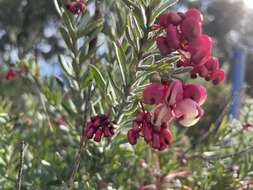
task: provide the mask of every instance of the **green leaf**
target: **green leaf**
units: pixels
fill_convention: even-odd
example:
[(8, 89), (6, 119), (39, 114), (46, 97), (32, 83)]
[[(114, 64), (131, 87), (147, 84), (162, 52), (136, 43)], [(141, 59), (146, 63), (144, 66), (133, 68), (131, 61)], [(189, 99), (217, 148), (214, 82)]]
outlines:
[(64, 82), (60, 77), (56, 76), (55, 77), (56, 81), (61, 88), (62, 89), (64, 89)]
[(58, 3), (58, 0), (54, 0), (54, 5), (56, 10), (60, 17), (62, 16), (62, 12)]
[(114, 89), (115, 91), (116, 89), (116, 91), (120, 97), (123, 97), (123, 92), (119, 89), (117, 85), (114, 81), (112, 76), (110, 72), (108, 70), (107, 74), (108, 72), (109, 80), (111, 84)]
[(60, 31), (63, 38), (67, 47), (71, 50), (73, 51), (74, 50), (72, 45), (72, 41), (67, 30), (63, 27), (60, 27)]
[(82, 85), (81, 84), (82, 89), (88, 88), (87, 87), (90, 82), (91, 80), (92, 82), (92, 74), (89, 72), (87, 72), (87, 74), (86, 72), (82, 78), (81, 77)]
[(122, 48), (116, 45), (118, 44), (114, 43), (115, 53), (116, 51), (117, 62), (118, 60), (120, 70), (123, 83), (126, 87), (127, 84), (127, 73), (126, 64), (126, 60), (124, 52)]
[(140, 9), (138, 6), (138, 10), (136, 7), (133, 11), (133, 14), (137, 21), (139, 26), (140, 26), (143, 31), (145, 31), (147, 22), (147, 19), (145, 13), (145, 8), (141, 6)]
[(152, 0), (152, 1), (149, 6), (151, 10), (153, 10), (157, 8), (159, 5), (160, 7), (161, 0)]
[(76, 35), (75, 34), (75, 30), (70, 18), (67, 12), (65, 11), (62, 16), (64, 24), (67, 28), (72, 39), (73, 40), (75, 40)]
[(130, 0), (122, 0), (122, 1), (128, 8), (132, 9), (135, 8), (133, 9), (138, 9), (139, 7), (135, 4), (137, 3), (135, 3)]
[(86, 36), (92, 32), (93, 31), (99, 28), (99, 31), (101, 31), (103, 27), (104, 21), (104, 19), (100, 18), (102, 19), (99, 19), (94, 22), (89, 23), (86, 27), (82, 29), (77, 32), (77, 36), (78, 38)]
[(58, 60), (61, 66), (61, 67), (66, 75), (72, 78), (73, 78), (73, 74), (74, 75), (72, 66), (65, 61), (63, 56), (62, 55), (58, 55)]
[(151, 21), (150, 24), (152, 25), (155, 21), (158, 16), (159, 16), (170, 7), (177, 3), (179, 1), (177, 0), (168, 0), (164, 3), (162, 3), (162, 4), (152, 11), (152, 13), (153, 13), (151, 17)]
[(93, 77), (96, 82), (96, 83), (103, 92), (106, 88), (106, 82), (103, 76), (97, 67), (94, 65), (89, 64), (88, 67), (89, 68), (91, 73)]

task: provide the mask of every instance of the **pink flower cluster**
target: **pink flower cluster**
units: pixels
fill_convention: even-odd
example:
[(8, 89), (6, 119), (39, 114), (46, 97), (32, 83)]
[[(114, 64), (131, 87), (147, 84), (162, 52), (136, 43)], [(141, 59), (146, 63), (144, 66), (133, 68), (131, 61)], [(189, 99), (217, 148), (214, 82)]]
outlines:
[(203, 17), (201, 13), (196, 9), (189, 9), (186, 13), (176, 12), (167, 12), (162, 14), (159, 18), (159, 25), (155, 27), (164, 30), (165, 35), (156, 38), (157, 46), (164, 57), (174, 51), (178, 51), (182, 56), (185, 60), (179, 62), (177, 66), (189, 66), (193, 67), (191, 74), (192, 79), (198, 76), (205, 78), (207, 81), (211, 80), (215, 84), (219, 84), (224, 80), (225, 76), (224, 71), (220, 67), (217, 58), (212, 56), (212, 39), (208, 36), (202, 33), (202, 25)]
[(167, 149), (172, 142), (172, 134), (165, 123), (163, 123), (160, 125), (155, 125), (156, 120), (158, 120), (157, 115), (153, 114), (152, 116), (150, 112), (139, 112), (137, 115), (136, 119), (134, 120), (132, 124), (132, 128), (128, 131), (128, 140), (130, 144), (135, 145), (137, 142), (137, 140), (140, 136), (141, 133), (145, 141), (152, 146), (152, 148), (156, 149), (161, 151)]
[(140, 113), (137, 114), (136, 118), (132, 124), (132, 128), (128, 132), (128, 139), (130, 144), (136, 144), (137, 140), (141, 133), (144, 138), (154, 149), (162, 150), (166, 149), (170, 145), (172, 140), (172, 136), (168, 128), (171, 122), (175, 119), (182, 125), (188, 127), (193, 125), (197, 123), (203, 114), (203, 111), (200, 106), (205, 102), (207, 94), (206, 89), (202, 86), (198, 84), (185, 84), (179, 80), (173, 80), (163, 84), (157, 83), (152, 83), (145, 87), (143, 94), (143, 103), (150, 105), (155, 105), (154, 111), (145, 113), (144, 110)]
[(100, 142), (102, 137), (103, 136), (109, 138), (113, 136), (114, 134), (114, 127), (111, 126), (111, 122), (108, 116), (106, 115), (98, 115), (91, 117), (90, 121), (86, 123), (84, 130), (84, 135), (89, 139), (95, 138), (93, 139), (97, 142)]
[(83, 0), (75, 0), (71, 1), (72, 2), (66, 4), (66, 7), (68, 11), (75, 15), (79, 15), (83, 14), (86, 9), (86, 5), (84, 4)]

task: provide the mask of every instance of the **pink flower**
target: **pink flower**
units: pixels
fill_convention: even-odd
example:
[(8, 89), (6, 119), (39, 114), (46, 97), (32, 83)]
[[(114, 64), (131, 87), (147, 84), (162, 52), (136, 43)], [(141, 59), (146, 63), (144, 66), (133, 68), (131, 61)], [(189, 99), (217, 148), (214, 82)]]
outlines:
[(163, 56), (165, 56), (171, 53), (173, 51), (168, 47), (166, 37), (163, 37), (161, 36), (156, 38), (156, 43), (158, 48)]
[(8, 80), (12, 80), (16, 78), (17, 74), (17, 72), (12, 69), (9, 69), (5, 75), (5, 79)]
[(206, 57), (207, 57), (208, 59), (211, 54), (212, 44), (212, 40), (209, 36), (205, 35), (202, 35), (197, 38), (189, 43), (189, 49), (188, 49), (191, 54), (192, 55), (191, 60), (193, 63), (198, 64), (202, 61), (202, 59)]
[(200, 105), (202, 105), (205, 101), (207, 96), (207, 92), (205, 88), (202, 86), (198, 84), (187, 84), (183, 86), (184, 94), (184, 99), (188, 99), (187, 98), (191, 99)]
[(145, 104), (149, 104), (152, 105), (156, 104), (156, 105), (162, 102), (163, 100), (164, 95), (166, 91), (166, 86), (163, 85), (159, 83), (152, 83), (150, 84), (144, 88), (143, 93), (143, 100)]
[(171, 81), (166, 92), (165, 97), (165, 102), (169, 105), (173, 105), (177, 102), (182, 100), (183, 98), (183, 86), (181, 81), (177, 80), (172, 80), (174, 81)]
[(178, 36), (176, 27), (172, 25), (168, 25), (166, 29), (166, 34), (167, 32), (166, 38), (168, 45), (170, 48), (175, 50), (179, 48), (180, 48), (180, 42)]
[(225, 72), (221, 69), (218, 70), (212, 74), (211, 79), (214, 85), (217, 85), (224, 81), (225, 77)]
[(189, 127), (196, 124), (199, 120), (202, 115), (203, 115), (203, 111), (197, 103), (191, 99), (187, 98), (176, 104), (173, 110), (173, 113), (177, 119), (178, 122), (182, 125), (186, 127)]
[(100, 142), (101, 140), (101, 138), (103, 134), (103, 132), (101, 128), (100, 128), (96, 130), (94, 139), (96, 142)]
[(155, 109), (153, 112), (153, 114), (151, 118), (151, 120), (154, 125), (155, 126), (159, 127), (163, 125), (166, 126), (168, 126), (171, 121), (172, 121), (173, 117), (171, 108), (165, 104), (159, 104)]
[(67, 4), (66, 5), (67, 10), (73, 14), (75, 15), (79, 15), (83, 14), (86, 9), (86, 7), (83, 1), (81, 0), (73, 0), (73, 1)]
[(94, 140), (97, 142), (100, 142), (103, 136), (109, 138), (113, 136), (114, 134), (114, 127), (111, 126), (111, 122), (108, 116), (106, 115), (99, 115), (91, 117), (90, 121), (85, 124), (84, 127), (84, 134), (88, 139), (92, 139), (94, 136)]
[(137, 142), (138, 136), (139, 138), (139, 133), (136, 131), (132, 129), (129, 130), (127, 136), (128, 134), (128, 141), (131, 145), (135, 145)]
[(219, 63), (218, 59), (214, 57), (210, 57), (206, 63), (205, 64), (206, 67), (210, 73), (217, 71), (219, 68)]
[(184, 126), (191, 126), (197, 123), (199, 119), (203, 116), (203, 110), (199, 107), (205, 102), (207, 94), (206, 89), (202, 86), (198, 84), (185, 84), (179, 80), (173, 80), (169, 81), (163, 81), (163, 84), (157, 83), (151, 83), (144, 89), (143, 94), (144, 103), (151, 105), (157, 105), (152, 112), (146, 112), (141, 102), (142, 111), (137, 113), (135, 119), (133, 120), (131, 129), (128, 132), (128, 140), (130, 144), (135, 145), (139, 137), (143, 137), (146, 142), (155, 149), (162, 151), (168, 148), (172, 142), (172, 135), (169, 129), (170, 124), (174, 118), (175, 119)]
[(162, 128), (160, 134), (160, 150), (164, 150), (164, 149), (168, 148), (169, 145), (172, 144), (173, 138), (173, 136), (171, 132), (168, 128)]
[(183, 19), (182, 18), (180, 15), (174, 12), (170, 12), (166, 13), (162, 13), (164, 14), (160, 15), (159, 20), (160, 27), (161, 26), (165, 28), (169, 25), (171, 24), (176, 26), (181, 23)]
[(191, 8), (193, 9), (189, 9), (185, 14), (187, 18), (188, 17), (189, 19), (189, 17), (194, 19), (195, 20), (200, 21), (198, 22), (203, 22), (203, 16), (201, 12), (197, 9)]
[(200, 65), (195, 67), (198, 71), (199, 76), (204, 78), (207, 77), (208, 77), (209, 73), (209, 72), (205, 65)]
[(199, 76), (205, 78), (206, 81), (212, 80), (214, 84), (219, 83), (223, 80), (221, 71), (217, 72), (215, 71), (219, 70), (219, 63), (217, 59), (211, 56), (212, 52), (212, 39), (207, 35), (202, 35), (202, 28), (203, 16), (199, 10), (195, 9), (189, 9), (186, 13), (176, 12), (167, 12), (160, 15), (159, 19), (159, 23), (154, 25), (152, 29), (158, 29), (163, 30), (162, 35), (157, 37), (156, 40), (157, 46), (162, 56), (166, 56), (175, 51), (176, 51), (182, 56), (183, 60), (180, 60), (177, 65), (179, 67), (185, 67), (189, 66), (194, 68), (191, 72), (191, 78), (196, 78)]
[(193, 18), (190, 17), (186, 19), (182, 22), (181, 27), (182, 32), (182, 36), (189, 41), (192, 41), (193, 40), (202, 34), (202, 26), (201, 22)]
[[(127, 137), (128, 135), (128, 140), (130, 144), (134, 145), (136, 144), (139, 137), (142, 136), (146, 142), (152, 146), (152, 148), (162, 151), (168, 148), (172, 142), (172, 135), (170, 131), (165, 123), (167, 120), (163, 122), (162, 120), (164, 119), (161, 119), (167, 116), (164, 116), (168, 113), (166, 109), (161, 108), (157, 113), (156, 117), (160, 117), (162, 118), (157, 119), (161, 121), (158, 123), (153, 123), (150, 119), (149, 121), (148, 117), (153, 117), (150, 112), (146, 112), (146, 113), (142, 112), (144, 115), (141, 122), (140, 120), (136, 118), (132, 123), (132, 127), (128, 132)], [(137, 118), (139, 114), (140, 116), (140, 111), (137, 115)]]

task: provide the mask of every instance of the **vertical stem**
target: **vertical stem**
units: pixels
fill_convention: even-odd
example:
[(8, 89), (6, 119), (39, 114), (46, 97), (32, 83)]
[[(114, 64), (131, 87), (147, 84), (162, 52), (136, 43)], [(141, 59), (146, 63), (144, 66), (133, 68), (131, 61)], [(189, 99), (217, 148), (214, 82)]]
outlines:
[(22, 178), (23, 169), (24, 157), (24, 153), (25, 145), (24, 141), (21, 141), (20, 156), (19, 168), (16, 184), (17, 190), (21, 190)]
[(78, 151), (76, 153), (75, 157), (75, 161), (72, 171), (68, 184), (69, 184), (69, 189), (72, 190), (73, 188), (73, 183), (77, 173), (80, 165), (81, 157), (82, 150), (86, 145), (86, 139), (84, 133), (83, 133), (81, 137), (80, 144)]
[[(81, 155), (83, 148), (85, 148), (87, 140), (85, 136), (84, 129), (84, 125), (82, 128), (82, 132), (80, 136), (80, 143), (79, 148), (76, 153), (75, 158), (74, 164), (71, 175), (69, 179), (68, 185), (69, 183), (69, 188), (70, 190), (73, 189), (73, 183), (79, 168), (81, 159)], [(91, 85), (89, 85), (85, 103), (84, 118), (84, 123), (87, 119), (87, 113), (89, 108), (88, 107), (91, 95)]]

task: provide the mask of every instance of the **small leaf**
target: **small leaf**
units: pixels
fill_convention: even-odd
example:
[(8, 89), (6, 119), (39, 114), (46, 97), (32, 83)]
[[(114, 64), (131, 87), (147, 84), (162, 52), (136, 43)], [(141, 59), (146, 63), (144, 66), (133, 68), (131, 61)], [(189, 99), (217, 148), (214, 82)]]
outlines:
[(115, 42), (114, 45), (116, 54), (117, 60), (118, 61), (121, 74), (122, 80), (124, 85), (127, 85), (127, 76), (126, 61), (125, 55), (121, 47), (117, 46), (117, 45)]
[(75, 38), (75, 32), (73, 24), (72, 25), (71, 20), (67, 12), (65, 11), (62, 16), (64, 23), (67, 28), (72, 39), (73, 41)]
[(106, 89), (106, 82), (103, 76), (97, 67), (94, 65), (89, 64), (88, 67), (89, 68), (92, 75), (96, 82), (96, 83), (102, 91)]
[(116, 91), (120, 97), (123, 97), (123, 92), (119, 89), (117, 85), (114, 81), (112, 76), (110, 72), (108, 70), (107, 74), (108, 72), (109, 80), (111, 84), (114, 89), (115, 91), (116, 89)]
[(62, 69), (63, 69), (64, 73), (68, 75), (69, 77), (73, 78), (73, 70), (72, 66), (65, 61), (63, 56), (62, 55), (58, 55), (58, 60), (60, 64)]
[(54, 0), (54, 5), (56, 10), (60, 17), (62, 16), (62, 12), (58, 3), (58, 0)]
[(171, 6), (172, 6), (178, 2), (178, 0), (167, 0), (166, 2), (161, 4), (162, 5), (158, 7), (151, 12), (153, 13), (151, 17), (151, 21), (150, 24), (152, 25), (155, 21), (158, 16), (159, 16)]
[(98, 28), (100, 28), (100, 32), (102, 30), (103, 22), (104, 24), (104, 19), (100, 18), (102, 19), (99, 19), (94, 22), (92, 22), (87, 25), (86, 26), (86, 27), (78, 31), (77, 36), (78, 38), (86, 36), (92, 32), (94, 30)]
[(133, 9), (131, 8), (138, 9), (138, 6), (135, 4), (137, 3), (135, 3), (130, 0), (122, 0), (122, 1), (128, 8)]
[(63, 27), (60, 27), (60, 31), (66, 45), (69, 49), (73, 51), (72, 41), (69, 35), (67, 30)]

